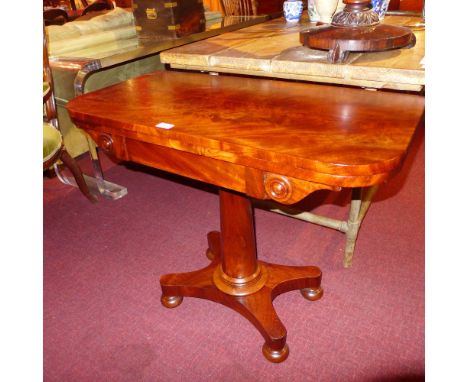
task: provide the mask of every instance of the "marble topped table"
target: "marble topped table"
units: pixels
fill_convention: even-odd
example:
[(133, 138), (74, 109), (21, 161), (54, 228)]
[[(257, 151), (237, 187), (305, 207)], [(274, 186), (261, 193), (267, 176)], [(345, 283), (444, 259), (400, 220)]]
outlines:
[[(358, 86), (372, 88), (380, 88), (411, 91), (421, 91), (425, 83), (425, 69), (422, 63), (425, 53), (425, 30), (414, 30), (416, 44), (413, 48), (371, 53), (351, 53), (343, 64), (332, 64), (327, 61), (327, 51), (315, 50), (302, 46), (299, 40), (299, 32), (315, 26), (315, 23), (310, 23), (305, 13), (299, 23), (288, 23), (282, 18), (267, 21), (260, 24), (214, 37), (188, 45), (168, 50), (160, 54), (161, 62), (168, 64), (173, 68), (268, 77)], [(419, 18), (412, 16), (386, 16), (384, 23), (406, 26), (412, 23)]]

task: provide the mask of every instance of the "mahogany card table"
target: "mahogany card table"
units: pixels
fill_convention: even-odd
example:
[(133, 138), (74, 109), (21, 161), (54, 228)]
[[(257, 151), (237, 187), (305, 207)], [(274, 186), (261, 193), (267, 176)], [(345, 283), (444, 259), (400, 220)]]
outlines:
[(307, 300), (316, 300), (322, 297), (321, 272), (317, 266), (290, 266), (266, 263), (257, 259), (252, 199), (271, 199), (284, 204), (294, 204), (318, 189), (339, 190), (343, 187), (367, 187), (382, 183), (399, 170), (424, 110), (424, 98), (416, 95), (387, 92), (370, 92), (364, 90), (277, 80), (208, 75), (199, 73), (159, 71), (74, 98), (66, 105), (73, 121), (93, 138), (99, 146), (121, 160), (135, 162), (219, 186), (220, 212), (220, 232), (208, 232), (208, 267), (191, 272), (163, 275), (160, 280), (163, 305), (169, 308), (177, 307), (184, 297), (198, 297), (222, 304), (240, 313), (254, 325), (265, 339), (263, 354), (271, 362), (282, 362), (290, 354), (286, 341), (286, 329), (279, 318), (272, 303), (275, 297), (288, 291), (299, 290)]

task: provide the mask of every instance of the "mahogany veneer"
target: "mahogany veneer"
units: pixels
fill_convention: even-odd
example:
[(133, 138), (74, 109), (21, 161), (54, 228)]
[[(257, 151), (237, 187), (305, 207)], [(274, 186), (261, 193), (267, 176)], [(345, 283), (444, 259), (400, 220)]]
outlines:
[(410, 48), (416, 44), (416, 38), (409, 28), (398, 26), (380, 24), (378, 14), (372, 10), (371, 0), (343, 0), (346, 5), (342, 11), (335, 14), (330, 25), (323, 27), (317, 27), (304, 31), (300, 31), (300, 41), (303, 45), (313, 49), (318, 49), (329, 50), (328, 57), (328, 61), (335, 63), (340, 63), (346, 60), (350, 52), (354, 51), (363, 52), (371, 52), (388, 50), (407, 47)]
[[(162, 302), (166, 307), (177, 307), (185, 296), (198, 297), (214, 301), (234, 309), (253, 323), (265, 339), (263, 354), (271, 362), (282, 362), (287, 356), (286, 331), (271, 302), (280, 294), (297, 289), (310, 301), (322, 297), (320, 269), (313, 266), (293, 267), (267, 263), (257, 260), (253, 214), (250, 198), (271, 199), (287, 204), (295, 203), (317, 189), (338, 190), (342, 187), (365, 187), (383, 182), (399, 168), (424, 110), (424, 98), (419, 96), (272, 80), (162, 71), (143, 76), (75, 98), (67, 106), (73, 121), (89, 133), (102, 148), (122, 160), (132, 161), (220, 186), (221, 231), (208, 233), (210, 263), (206, 268), (188, 273), (161, 276)], [(162, 122), (175, 125), (170, 129), (155, 127)]]

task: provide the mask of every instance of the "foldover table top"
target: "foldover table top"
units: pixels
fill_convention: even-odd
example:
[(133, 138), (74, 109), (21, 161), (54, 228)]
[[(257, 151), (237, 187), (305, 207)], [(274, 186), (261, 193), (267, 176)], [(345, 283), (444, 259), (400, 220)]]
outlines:
[[(161, 54), (161, 61), (174, 68), (270, 77), (327, 83), (350, 85), (373, 88), (383, 88), (410, 91), (421, 91), (425, 83), (425, 71), (423, 61), (425, 53), (425, 30), (414, 31), (417, 43), (414, 47), (374, 53), (351, 53), (343, 64), (332, 64), (327, 61), (327, 51), (315, 50), (303, 47), (299, 40), (299, 32), (315, 26), (315, 23), (310, 23), (305, 13), (300, 22), (295, 24), (288, 23), (282, 18), (267, 21), (257, 25), (166, 51)], [(415, 17), (403, 16), (386, 16), (384, 23), (403, 26), (417, 20)]]
[[(212, 179), (204, 179), (203, 170), (197, 171), (197, 179), (242, 192), (249, 192), (243, 169), (248, 168), (284, 175), (301, 180), (336, 187), (363, 187), (381, 183), (401, 164), (424, 109), (424, 97), (410, 94), (397, 94), (386, 92), (370, 92), (357, 89), (269, 79), (240, 78), (229, 76), (212, 76), (200, 73), (161, 71), (133, 79), (74, 99), (67, 106), (72, 119), (83, 129), (90, 122), (99, 127), (88, 131), (102, 147), (98, 131), (111, 134), (115, 142), (125, 136), (125, 142), (119, 142), (121, 159), (136, 161), (145, 164), (151, 164), (151, 151), (136, 151), (132, 158), (129, 142), (138, 141), (154, 148), (165, 147), (197, 156), (201, 167), (208, 158), (216, 160), (215, 170), (226, 169)], [(180, 169), (195, 167), (190, 162), (184, 163), (179, 154)]]

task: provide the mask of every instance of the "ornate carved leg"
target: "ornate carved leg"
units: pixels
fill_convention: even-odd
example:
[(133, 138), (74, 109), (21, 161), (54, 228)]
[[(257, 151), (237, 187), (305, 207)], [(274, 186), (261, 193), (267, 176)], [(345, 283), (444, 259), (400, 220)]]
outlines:
[(309, 300), (316, 300), (322, 296), (321, 273), (317, 267), (310, 266), (302, 267), (284, 266), (257, 261), (255, 236), (251, 203), (247, 197), (233, 192), (220, 190), (221, 233), (211, 231), (208, 235), (209, 248), (206, 255), (212, 260), (210, 265), (200, 270), (186, 273), (165, 275), (161, 277), (162, 296), (161, 300), (164, 306), (171, 308), (178, 306), (184, 296), (207, 299), (224, 305), (240, 313), (256, 327), (265, 339), (263, 354), (270, 362), (281, 362), (287, 358), (289, 351), (286, 341), (286, 331), (271, 302), (280, 294), (297, 289)]

